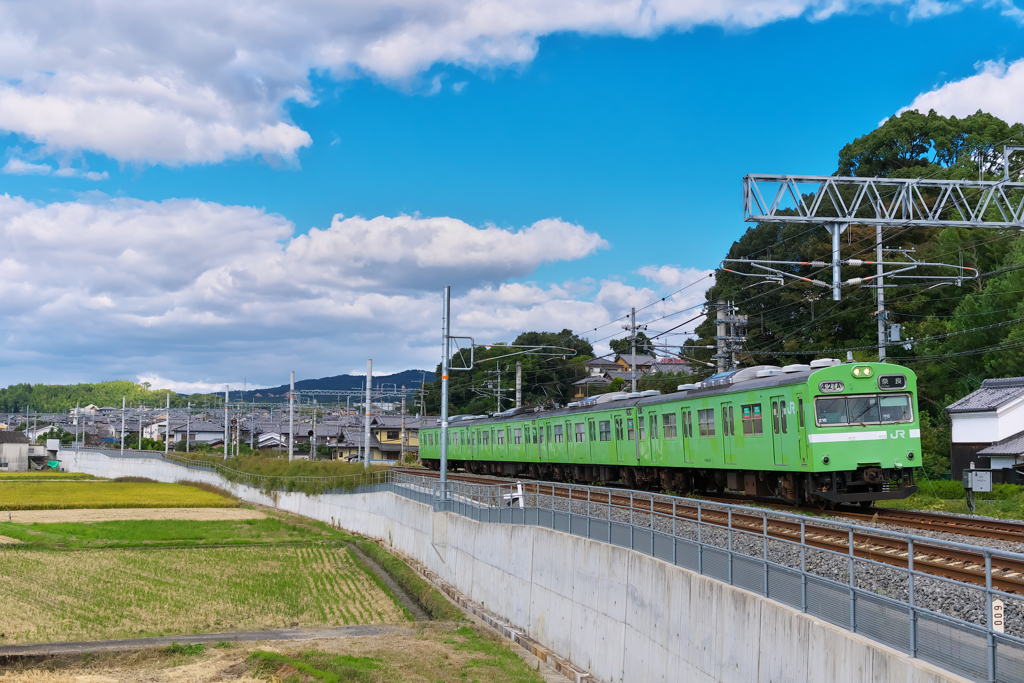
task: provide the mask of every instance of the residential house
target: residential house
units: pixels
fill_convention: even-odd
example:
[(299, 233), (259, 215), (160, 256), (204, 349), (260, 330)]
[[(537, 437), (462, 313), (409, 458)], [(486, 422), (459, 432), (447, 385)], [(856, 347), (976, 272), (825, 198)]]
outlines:
[(24, 471), (28, 469), (28, 458), (30, 445), (28, 437), (21, 431), (0, 431), (0, 471)]
[(951, 455), (952, 478), (961, 481), (963, 471), (973, 463), (977, 468), (1001, 470), (993, 475), (993, 483), (1024, 483), (1024, 415), (1024, 377), (989, 379), (983, 381), (981, 388), (947, 407), (946, 412), (952, 422)]

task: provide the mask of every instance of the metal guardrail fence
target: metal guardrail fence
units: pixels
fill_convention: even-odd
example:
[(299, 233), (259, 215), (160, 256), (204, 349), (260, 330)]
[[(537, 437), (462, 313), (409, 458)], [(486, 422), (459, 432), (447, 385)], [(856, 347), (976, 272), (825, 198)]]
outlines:
[[(484, 523), (534, 525), (624, 547), (751, 591), (867, 637), (978, 682), (1019, 683), (1024, 680), (1024, 638), (998, 630), (1008, 620), (1024, 635), (1024, 597), (993, 588), (992, 559), (1024, 562), (1024, 555), (831, 520), (814, 519), (815, 527), (824, 523), (849, 537), (848, 552), (842, 553), (808, 544), (805, 516), (742, 506), (687, 500), (686, 505), (697, 508), (696, 520), (676, 515), (677, 500), (670, 496), (597, 487), (559, 485), (569, 496), (546, 494), (519, 483), (487, 485), (450, 481), (443, 488), (437, 479), (388, 470), (344, 477), (276, 477), (279, 482), (334, 484), (325, 493), (359, 493), (388, 492)], [(914, 569), (914, 543), (982, 554), (985, 559), (985, 587), (972, 585)], [(854, 533), (886, 537), (908, 543), (907, 569), (855, 555)], [(175, 457), (165, 460), (188, 468), (214, 472), (223, 469), (246, 476), (232, 479), (259, 488), (271, 477), (243, 473), (212, 463)], [(800, 524), (800, 538), (791, 540), (768, 534), (773, 519)], [(733, 514), (762, 516), (761, 532), (733, 524)], [(163, 460), (163, 452), (125, 452), (125, 457), (154, 457)], [(630, 497), (629, 507), (613, 503), (609, 493)], [(997, 600), (1004, 605), (1002, 621), (992, 609)], [(650, 510), (638, 511), (635, 502), (650, 500)], [(673, 506), (670, 514), (659, 512), (655, 506)], [(88, 449), (119, 457), (119, 451)]]

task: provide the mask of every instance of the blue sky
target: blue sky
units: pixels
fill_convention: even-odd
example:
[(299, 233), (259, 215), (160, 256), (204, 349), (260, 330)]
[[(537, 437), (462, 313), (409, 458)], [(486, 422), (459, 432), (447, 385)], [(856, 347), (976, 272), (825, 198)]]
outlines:
[[(1024, 121), (1024, 51), (1019, 13), (1010, 4), (867, 4), (823, 18), (828, 8), (812, 3), (798, 19), (685, 21), (659, 29), (635, 25), (572, 30), (572, 19), (533, 29), (534, 37), (484, 27), (451, 56), (431, 42), (452, 30), (417, 31), (417, 47), (389, 57), (346, 43), (347, 61), (293, 57), (287, 69), (266, 60), (224, 78), (224, 64), (158, 49), (128, 69), (86, 51), (85, 67), (48, 45), (28, 46), (23, 60), (0, 60), (0, 130), (5, 130), (0, 231), (20, 267), (0, 276), (9, 359), (0, 363), (0, 383), (145, 377), (180, 389), (245, 378), (274, 385), (293, 368), (303, 377), (357, 370), (370, 354), (385, 372), (436, 364), (437, 288), (450, 280), (462, 329), (489, 342), (507, 339), (523, 329), (591, 328), (705, 275), (742, 233), (741, 177), (746, 173), (831, 174), (839, 147), (904, 107), (929, 105), (960, 115), (982, 108), (1013, 121)], [(81, 329), (75, 339), (53, 340), (38, 323), (52, 315)], [(680, 309), (700, 302), (703, 290), (696, 286), (673, 300)], [(129, 249), (137, 258), (131, 276), (111, 276)], [(223, 36), (223, 48), (253, 40), (244, 27)], [(87, 29), (70, 25), (53, 32), (74, 38)], [(558, 223), (528, 235), (525, 227), (557, 219)], [(302, 35), (279, 38), (284, 54)], [(339, 223), (336, 214), (380, 221)], [(462, 253), (466, 238), (479, 243), (472, 256)], [(319, 229), (306, 243), (295, 237)], [(231, 147), (232, 134), (249, 142)]]

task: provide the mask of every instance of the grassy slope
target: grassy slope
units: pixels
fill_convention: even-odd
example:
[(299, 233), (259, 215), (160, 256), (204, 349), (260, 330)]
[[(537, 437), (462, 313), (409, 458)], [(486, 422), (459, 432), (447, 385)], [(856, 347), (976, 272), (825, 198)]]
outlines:
[(51, 471), (24, 471), (22, 472), (0, 472), (0, 481), (4, 481), (8, 480), (13, 481), (39, 480), (43, 481), (48, 480), (96, 480), (94, 476), (89, 474)]
[(414, 599), (423, 607), (431, 619), (443, 621), (463, 620), (463, 613), (451, 604), (443, 595), (415, 573), (410, 567), (375, 543), (368, 541), (358, 541), (357, 546), (379, 565)]
[[(933, 482), (923, 481), (918, 483), (919, 491), (908, 499), (892, 501), (882, 501), (875, 503), (877, 507), (896, 509), (935, 511), (970, 514), (961, 482), (941, 481)], [(1004, 484), (996, 484), (992, 493), (986, 494), (977, 494), (975, 514), (1002, 519), (1024, 519), (1024, 487)]]

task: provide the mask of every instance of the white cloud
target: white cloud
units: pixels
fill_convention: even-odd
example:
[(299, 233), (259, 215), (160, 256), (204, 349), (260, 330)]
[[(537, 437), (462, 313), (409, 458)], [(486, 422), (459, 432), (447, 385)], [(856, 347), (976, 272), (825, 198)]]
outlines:
[[(526, 63), (535, 57), (540, 36), (563, 31), (641, 37), (704, 25), (749, 28), (803, 16), (818, 20), (871, 5), (914, 5), (913, 0), (650, 0), (589, 0), (573, 3), (553, 3), (542, 0), (353, 0), (339, 4), (319, 0), (209, 1), (185, 0), (173, 3), (55, 0), (42, 12), (35, 3), (0, 3), (0, 128), (27, 136), (51, 153), (91, 150), (127, 163), (176, 165), (219, 162), (227, 158), (258, 155), (293, 163), (299, 150), (313, 143), (310, 135), (289, 121), (283, 109), (287, 101), (316, 104), (308, 78), (313, 70), (340, 80), (366, 74), (390, 84), (408, 85), (410, 79), (437, 63), (484, 69)], [(922, 13), (932, 12), (933, 0), (919, 0)]]
[(0, 298), (6, 302), (0, 316), (4, 377), (9, 381), (70, 381), (142, 375), (178, 379), (169, 388), (203, 387), (243, 376), (270, 384), (286, 381), (290, 368), (301, 376), (337, 374), (360, 358), (373, 357), (380, 373), (436, 365), (441, 286), (453, 283), (454, 330), (485, 342), (501, 341), (525, 329), (584, 329), (604, 322), (609, 314), (601, 302), (580, 301), (577, 286), (505, 282), (553, 260), (580, 259), (605, 245), (600, 236), (558, 219), (546, 219), (515, 231), (473, 226), (452, 218), (382, 217), (371, 219), (337, 217), (330, 228), (298, 237), (287, 219), (252, 208), (188, 200), (150, 202), (107, 198), (95, 192), (89, 204), (82, 201), (39, 206), (16, 197), (0, 195)]
[(137, 384), (148, 382), (153, 389), (166, 389), (180, 394), (203, 393), (213, 393), (223, 395), (226, 383), (231, 393), (245, 389), (252, 390), (266, 388), (265, 386), (259, 386), (247, 383), (243, 380), (219, 382), (205, 381), (180, 381), (164, 378), (154, 373), (145, 373), (137, 376)]
[(464, 89), (468, 82), (462, 81), (464, 82), (457, 82), (452, 85), (452, 89), (458, 94)]
[(92, 171), (86, 171), (69, 167), (65, 167), (59, 169), (54, 172), (55, 176), (63, 177), (82, 178), (94, 181), (97, 181), (109, 179), (109, 173), (105, 171), (101, 173)]
[(963, 117), (981, 110), (994, 115), (1010, 123), (1024, 122), (1024, 58), (1008, 65), (1002, 60), (985, 62), (976, 64), (977, 74), (958, 81), (947, 82), (931, 91), (918, 95), (910, 105), (900, 110), (897, 114), (911, 109), (926, 113), (933, 109), (942, 115)]
[(22, 175), (48, 175), (54, 170), (49, 164), (35, 164), (27, 162), (11, 157), (2, 169), (3, 174)]

